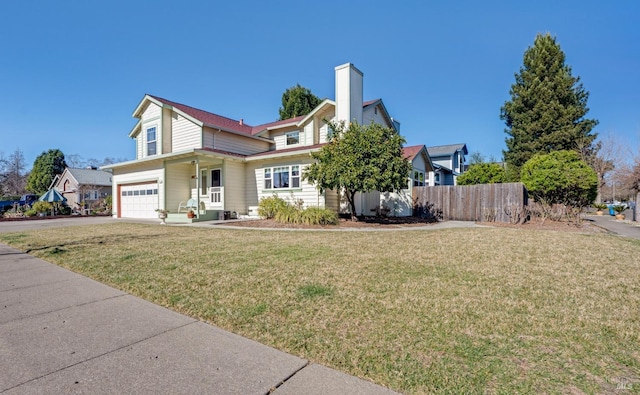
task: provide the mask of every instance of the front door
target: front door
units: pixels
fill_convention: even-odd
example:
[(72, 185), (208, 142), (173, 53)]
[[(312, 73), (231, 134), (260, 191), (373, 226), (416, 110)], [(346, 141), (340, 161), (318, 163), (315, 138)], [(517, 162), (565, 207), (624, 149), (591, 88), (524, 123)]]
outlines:
[(211, 187), (218, 187), (222, 186), (221, 179), (221, 169), (214, 169), (212, 170), (211, 171)]

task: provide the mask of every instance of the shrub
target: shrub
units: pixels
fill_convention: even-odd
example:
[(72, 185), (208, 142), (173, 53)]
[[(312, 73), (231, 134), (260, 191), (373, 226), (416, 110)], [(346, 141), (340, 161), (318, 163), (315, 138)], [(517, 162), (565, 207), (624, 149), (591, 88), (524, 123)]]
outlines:
[(258, 212), (259, 216), (265, 219), (270, 219), (275, 218), (276, 215), (280, 210), (290, 206), (284, 199), (280, 198), (276, 195), (269, 197), (260, 199), (258, 208)]
[(24, 216), (28, 217), (32, 217), (37, 215), (37, 211), (34, 209), (28, 209), (28, 210), (24, 212)]
[(469, 185), (484, 184), (503, 183), (506, 179), (506, 173), (503, 167), (496, 163), (478, 163), (470, 166), (468, 170), (459, 176), (458, 176), (456, 181), (458, 185)]
[(555, 151), (548, 154), (537, 154), (523, 165), (521, 176), (521, 180), (531, 195), (539, 202), (550, 205), (556, 203), (579, 208), (588, 206), (594, 201), (597, 193), (597, 176), (595, 172), (588, 164), (581, 160), (578, 154), (573, 151)]
[(302, 223), (302, 211), (295, 207), (287, 204), (286, 206), (280, 208), (275, 214), (274, 219), (278, 222), (283, 223), (298, 224)]
[(44, 201), (37, 201), (35, 202), (34, 202), (31, 209), (38, 213), (45, 213), (51, 211), (52, 207), (51, 203)]
[(310, 207), (301, 212), (301, 217), (302, 223), (312, 225), (338, 225), (338, 217), (337, 213), (332, 210), (326, 208), (314, 207)]

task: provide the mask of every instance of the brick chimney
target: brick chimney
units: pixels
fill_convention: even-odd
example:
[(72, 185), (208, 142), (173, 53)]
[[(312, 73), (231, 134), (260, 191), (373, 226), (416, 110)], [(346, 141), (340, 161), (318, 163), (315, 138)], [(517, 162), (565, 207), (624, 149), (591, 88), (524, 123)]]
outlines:
[(239, 125), (243, 126), (241, 125), (245, 124), (243, 123), (243, 119), (240, 119), (239, 121)]
[(363, 119), (363, 73), (350, 63), (348, 63), (335, 67), (335, 87), (336, 121), (344, 121), (347, 125), (354, 121), (362, 125)]

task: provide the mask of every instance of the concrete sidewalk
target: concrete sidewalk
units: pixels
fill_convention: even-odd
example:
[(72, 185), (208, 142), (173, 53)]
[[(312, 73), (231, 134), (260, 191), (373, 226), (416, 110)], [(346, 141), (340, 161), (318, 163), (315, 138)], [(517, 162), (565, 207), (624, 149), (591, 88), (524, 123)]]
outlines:
[(171, 311), (0, 244), (0, 381), (0, 392), (10, 394), (61, 393), (109, 394), (118, 393), (155, 394), (160, 393), (193, 394), (389, 394), (394, 392), (371, 383), (282, 352)]
[[(587, 215), (584, 219), (592, 222), (598, 226), (607, 230), (616, 235), (637, 239), (640, 239), (640, 225), (639, 223), (627, 220), (616, 220), (615, 216), (605, 215), (601, 216), (593, 215)], [(626, 218), (630, 218), (629, 214)]]

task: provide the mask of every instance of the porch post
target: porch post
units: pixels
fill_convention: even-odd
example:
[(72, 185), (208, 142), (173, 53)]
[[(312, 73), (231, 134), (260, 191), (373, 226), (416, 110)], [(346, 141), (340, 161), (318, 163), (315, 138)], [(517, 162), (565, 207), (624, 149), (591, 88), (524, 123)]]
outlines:
[(195, 174), (196, 184), (196, 195), (197, 199), (196, 202), (197, 206), (196, 213), (196, 218), (199, 218), (199, 214), (200, 208), (199, 210), (200, 204), (200, 182), (201, 184), (200, 175), (199, 162), (199, 158), (196, 158)]

